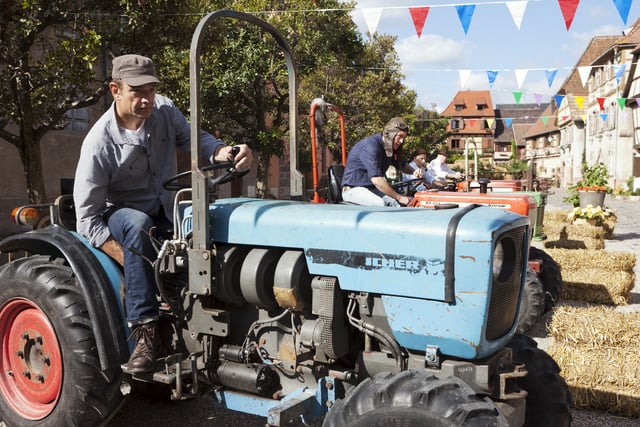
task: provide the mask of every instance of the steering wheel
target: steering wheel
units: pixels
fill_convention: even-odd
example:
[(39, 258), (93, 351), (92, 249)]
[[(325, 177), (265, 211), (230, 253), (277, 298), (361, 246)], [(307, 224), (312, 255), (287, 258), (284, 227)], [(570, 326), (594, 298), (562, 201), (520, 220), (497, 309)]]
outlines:
[(408, 196), (413, 196), (417, 192), (417, 188), (422, 184), (424, 184), (424, 180), (421, 178), (415, 178), (411, 179), (392, 184), (393, 189), (401, 194)]
[[(204, 166), (201, 170), (204, 172), (212, 170), (226, 169), (226, 172), (220, 176), (215, 178), (210, 178), (212, 186), (213, 185), (223, 184), (232, 181), (245, 175), (249, 172), (249, 169), (240, 172), (235, 169), (235, 162), (225, 162), (223, 163), (217, 163)], [(175, 175), (166, 180), (163, 184), (163, 188), (170, 191), (178, 191), (178, 190), (191, 187), (191, 183), (179, 181), (183, 178), (191, 175), (191, 170), (185, 171)]]

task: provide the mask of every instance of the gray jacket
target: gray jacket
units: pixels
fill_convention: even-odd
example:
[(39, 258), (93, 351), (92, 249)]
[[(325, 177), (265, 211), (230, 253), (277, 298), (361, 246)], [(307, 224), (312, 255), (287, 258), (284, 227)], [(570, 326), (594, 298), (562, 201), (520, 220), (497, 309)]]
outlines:
[[(111, 207), (127, 207), (139, 210), (151, 215), (158, 215), (161, 206), (170, 221), (173, 208), (173, 193), (162, 188), (162, 183), (175, 174), (177, 167), (177, 148), (190, 150), (190, 124), (170, 99), (156, 94), (153, 113), (144, 123), (145, 142), (125, 137), (116, 121), (115, 104), (96, 122), (83, 141), (74, 184), (74, 200), (77, 218), (77, 231), (89, 239), (92, 245), (99, 247), (107, 240), (110, 234), (102, 215)], [(206, 132), (201, 132), (201, 156), (211, 162), (218, 147), (225, 144)]]

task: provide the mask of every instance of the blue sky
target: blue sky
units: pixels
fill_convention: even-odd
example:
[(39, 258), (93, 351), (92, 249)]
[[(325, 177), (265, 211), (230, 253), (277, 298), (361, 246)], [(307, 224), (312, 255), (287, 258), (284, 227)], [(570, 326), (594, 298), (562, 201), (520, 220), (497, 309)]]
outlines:
[[(575, 65), (592, 37), (603, 35), (622, 35), (623, 30), (631, 27), (640, 15), (640, 0), (628, 0), (631, 5), (626, 25), (612, 0), (580, 0), (571, 26), (568, 31), (558, 0), (528, 0), (519, 30), (506, 4), (507, 0), (466, 0), (462, 1), (420, 0), (358, 0), (352, 19), (366, 38), (368, 29), (362, 9), (383, 8), (376, 32), (397, 36), (396, 49), (399, 55), (403, 73), (406, 77), (404, 83), (418, 94), (418, 102), (429, 109), (444, 110), (458, 90), (491, 90), (493, 104), (515, 104), (513, 91), (522, 91), (521, 103), (534, 103), (541, 97), (543, 103), (550, 101)], [(417, 35), (408, 7), (430, 6), (421, 37)], [(455, 6), (475, 4), (475, 10), (465, 33)], [(487, 76), (489, 70), (499, 71), (491, 88)], [(557, 73), (550, 88), (545, 70), (553, 70)], [(518, 82), (515, 70), (525, 70), (526, 77)], [(467, 76), (462, 87), (460, 69)]]

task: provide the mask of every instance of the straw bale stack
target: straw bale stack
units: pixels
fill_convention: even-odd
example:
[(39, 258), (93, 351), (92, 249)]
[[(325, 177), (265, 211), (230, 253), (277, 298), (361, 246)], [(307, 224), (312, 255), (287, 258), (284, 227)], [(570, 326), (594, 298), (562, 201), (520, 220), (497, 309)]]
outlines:
[(570, 237), (565, 234), (561, 235), (551, 235), (546, 232), (546, 226), (544, 231), (547, 235), (547, 239), (543, 244), (545, 248), (550, 249), (559, 248), (576, 250), (577, 249), (587, 249), (602, 250), (605, 246), (604, 238), (602, 237), (595, 238), (582, 236), (576, 236)]
[[(573, 223), (568, 217), (571, 211), (561, 210), (545, 211), (544, 218), (544, 230), (547, 235), (557, 236), (563, 231), (561, 227), (569, 226), (565, 231), (568, 235), (570, 239), (576, 236), (584, 236), (591, 237), (595, 234), (601, 235), (602, 239), (612, 239), (617, 218), (615, 214), (610, 215), (601, 221), (600, 225), (589, 227), (589, 224), (579, 224)], [(596, 231), (591, 229), (597, 227)]]
[[(614, 308), (600, 305), (570, 305), (566, 303), (561, 303), (557, 305), (548, 328), (549, 334), (558, 343), (567, 344), (571, 346), (582, 346), (599, 348), (622, 347), (630, 348), (635, 350), (640, 359), (640, 312), (625, 312), (619, 311)], [(640, 369), (640, 362), (637, 368)]]
[(617, 271), (633, 271), (635, 267), (637, 257), (635, 253), (616, 251), (584, 250), (550, 249), (547, 252), (560, 266), (563, 272), (580, 270), (586, 266), (591, 266), (606, 270)]
[(635, 418), (640, 416), (640, 312), (623, 313), (611, 308), (601, 306), (573, 307), (566, 305), (557, 305), (549, 327), (549, 334), (555, 339), (547, 350), (561, 368), (561, 372), (570, 387), (574, 406), (581, 408), (599, 409), (626, 417)]
[(567, 218), (570, 212), (566, 210), (545, 210), (544, 215), (544, 226), (546, 227), (547, 224), (558, 223), (566, 223), (568, 222)]
[(560, 297), (564, 300), (575, 300), (612, 305), (625, 305), (629, 303), (632, 291), (635, 285), (635, 269), (637, 255), (633, 253), (590, 249), (550, 249), (546, 252), (557, 262), (561, 270), (563, 279), (563, 286)]

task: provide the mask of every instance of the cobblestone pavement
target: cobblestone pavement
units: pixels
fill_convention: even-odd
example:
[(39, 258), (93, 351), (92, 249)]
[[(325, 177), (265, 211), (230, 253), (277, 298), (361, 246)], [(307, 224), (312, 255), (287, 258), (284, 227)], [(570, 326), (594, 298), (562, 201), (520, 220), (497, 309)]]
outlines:
[[(613, 209), (618, 217), (614, 230), (613, 239), (605, 241), (605, 250), (629, 252), (634, 253), (639, 257), (635, 267), (636, 283), (632, 293), (631, 304), (616, 308), (621, 311), (640, 311), (640, 226), (638, 226), (638, 212), (640, 208), (640, 201), (620, 200), (611, 195), (607, 195), (605, 201), (605, 207)], [(603, 412), (580, 410), (573, 410), (573, 426), (582, 427), (628, 427), (635, 426), (640, 427), (640, 420), (617, 417)], [(554, 188), (548, 196), (545, 211), (558, 210), (571, 211), (571, 206), (562, 200), (568, 193), (564, 190)], [(534, 337), (542, 349), (548, 346), (550, 340), (542, 330), (538, 330)], [(533, 244), (542, 248), (540, 243)], [(545, 325), (538, 325), (543, 329)]]

